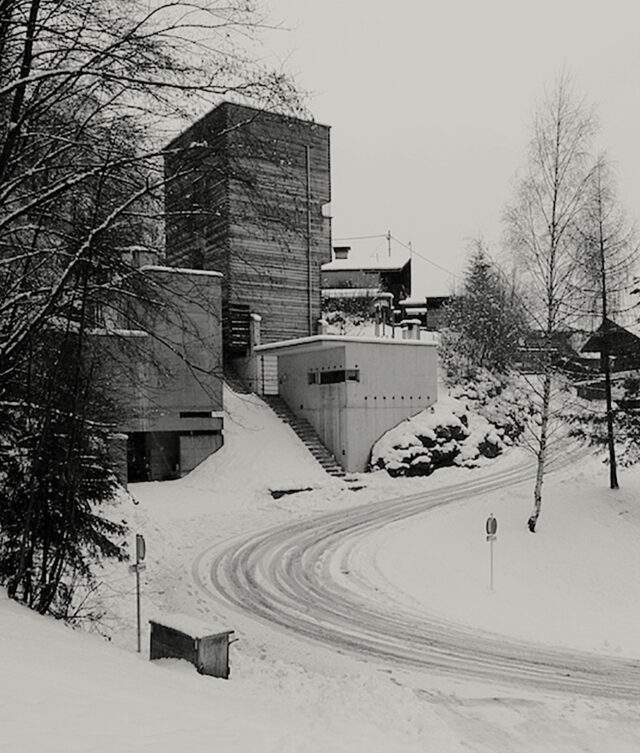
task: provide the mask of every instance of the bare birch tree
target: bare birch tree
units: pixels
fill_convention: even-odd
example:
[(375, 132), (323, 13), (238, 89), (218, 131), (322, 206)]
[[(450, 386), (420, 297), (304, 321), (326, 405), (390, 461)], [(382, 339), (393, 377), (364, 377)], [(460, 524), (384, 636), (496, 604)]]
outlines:
[(537, 462), (533, 509), (528, 521), (529, 531), (535, 532), (542, 505), (542, 489), (548, 454), (552, 393), (555, 368), (551, 353), (558, 336), (575, 320), (576, 311), (573, 300), (579, 268), (576, 251), (576, 227), (584, 209), (591, 162), (589, 151), (595, 126), (593, 113), (575, 95), (568, 77), (563, 76), (553, 91), (543, 100), (536, 113), (526, 166), (519, 180), (514, 200), (505, 211), (507, 241), (528, 288), (527, 311), (531, 327), (540, 334), (542, 345), (539, 367), (539, 422), (535, 429), (535, 451)]

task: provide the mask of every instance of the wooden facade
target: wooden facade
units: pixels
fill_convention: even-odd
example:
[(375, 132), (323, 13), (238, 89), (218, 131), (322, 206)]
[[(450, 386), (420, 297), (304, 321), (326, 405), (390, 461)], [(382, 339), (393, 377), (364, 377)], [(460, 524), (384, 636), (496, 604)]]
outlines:
[(262, 317), (262, 342), (270, 342), (313, 334), (321, 312), (320, 267), (331, 258), (330, 221), (322, 209), (331, 199), (330, 180), (329, 127), (312, 122), (224, 102), (168, 145), (165, 158), (166, 186), (166, 251), (168, 264), (219, 271), (223, 274), (223, 303), (230, 312), (234, 306), (247, 306)]

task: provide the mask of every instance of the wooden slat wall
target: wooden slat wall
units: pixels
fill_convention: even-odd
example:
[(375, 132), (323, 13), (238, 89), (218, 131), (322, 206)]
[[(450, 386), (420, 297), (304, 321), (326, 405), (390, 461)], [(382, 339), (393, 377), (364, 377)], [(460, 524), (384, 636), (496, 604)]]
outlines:
[[(311, 271), (312, 324), (320, 317), (320, 266), (331, 258), (330, 220), (322, 216), (322, 206), (330, 200), (329, 128), (314, 123), (266, 115), (233, 132), (230, 138), (230, 155), (238, 160), (240, 177), (231, 182), (229, 213), (231, 245), (231, 297), (239, 302), (249, 303), (262, 317), (262, 341), (266, 343), (309, 334), (308, 315), (307, 207), (306, 146), (310, 149)], [(231, 115), (236, 119), (244, 116), (240, 110)]]
[[(190, 172), (167, 189), (167, 207), (171, 221), (167, 228), (167, 255), (169, 263), (178, 265), (202, 256), (202, 266), (224, 273), (223, 296), (229, 302), (247, 305), (262, 316), (262, 343), (309, 335), (307, 244), (307, 209), (306, 146), (310, 147), (311, 291), (313, 334), (321, 311), (320, 266), (331, 258), (330, 219), (322, 217), (322, 206), (330, 201), (329, 127), (227, 103), (216, 109), (172, 144), (185, 147), (194, 143), (207, 143), (200, 149), (189, 149), (183, 154)], [(186, 164), (172, 157), (167, 163), (167, 173), (172, 176)], [(197, 186), (189, 186), (194, 175), (200, 175)], [(194, 216), (189, 216), (189, 207), (198, 209)]]

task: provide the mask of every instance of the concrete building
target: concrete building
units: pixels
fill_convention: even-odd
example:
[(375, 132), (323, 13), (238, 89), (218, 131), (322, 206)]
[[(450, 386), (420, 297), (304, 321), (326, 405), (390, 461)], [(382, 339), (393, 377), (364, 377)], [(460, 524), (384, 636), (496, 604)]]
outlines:
[(116, 418), (117, 433), (114, 443), (114, 453), (121, 467), (121, 477), (133, 481), (170, 479), (184, 475), (222, 445), (223, 439), (221, 304), (221, 277), (220, 273), (146, 265), (140, 271), (147, 277), (148, 301), (136, 303), (137, 311), (130, 313), (128, 320), (140, 323), (140, 329), (122, 329), (111, 319), (109, 326), (92, 330), (92, 341), (100, 353), (108, 388), (119, 396), (121, 412)]
[(276, 357), (279, 393), (293, 413), (306, 419), (314, 428), (325, 445), (346, 471), (355, 472), (366, 470), (372, 445), (383, 433), (403, 420), (435, 403), (437, 399), (436, 340), (367, 338), (323, 335), (260, 346), (255, 349), (259, 357)]
[(223, 336), (226, 359), (246, 356), (249, 346), (250, 314), (260, 315), (262, 343), (315, 334), (321, 311), (320, 266), (331, 258), (331, 222), (326, 208), (331, 198), (330, 180), (329, 127), (309, 121), (224, 102), (171, 142), (165, 151), (166, 193), (166, 259), (168, 264), (222, 272)]

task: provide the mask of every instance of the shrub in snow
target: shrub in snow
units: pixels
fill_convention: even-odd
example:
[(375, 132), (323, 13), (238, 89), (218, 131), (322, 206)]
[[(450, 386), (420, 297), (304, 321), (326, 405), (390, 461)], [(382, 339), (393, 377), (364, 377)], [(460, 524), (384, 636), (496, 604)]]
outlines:
[[(587, 442), (593, 446), (605, 448), (608, 440), (605, 405), (604, 401), (591, 401), (576, 399), (572, 405), (563, 414), (563, 418), (570, 423), (570, 436)], [(640, 463), (640, 413), (635, 410), (623, 410), (618, 408), (614, 412), (614, 432), (617, 463), (622, 467), (628, 467)]]
[(385, 469), (391, 476), (408, 476), (429, 475), (438, 468), (452, 465), (470, 467), (478, 465), (483, 458), (494, 458), (501, 454), (508, 443), (504, 428), (495, 426), (484, 417), (467, 410), (460, 400), (448, 399), (404, 421), (381, 437), (371, 451), (370, 470)]
[(475, 377), (451, 387), (450, 392), (451, 396), (463, 403), (468, 410), (479, 414), (497, 429), (502, 430), (501, 440), (508, 444), (517, 440), (523, 432), (528, 422), (535, 417), (535, 409), (527, 386), (521, 384), (516, 380), (504, 375), (498, 376), (486, 370), (476, 370)]

